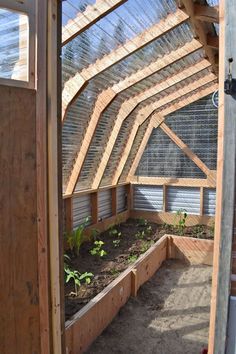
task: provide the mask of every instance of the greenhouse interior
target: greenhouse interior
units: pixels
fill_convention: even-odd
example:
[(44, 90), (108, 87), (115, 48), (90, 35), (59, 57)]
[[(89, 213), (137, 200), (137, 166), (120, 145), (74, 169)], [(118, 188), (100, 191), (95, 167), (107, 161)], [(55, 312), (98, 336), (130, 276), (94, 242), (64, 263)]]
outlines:
[(163, 354), (236, 354), (236, 250), (235, 217), (236, 135), (236, 17), (236, 0), (168, 0), (0, 0), (0, 202), (1, 278), (0, 313), (0, 354), (78, 354), (82, 353)]

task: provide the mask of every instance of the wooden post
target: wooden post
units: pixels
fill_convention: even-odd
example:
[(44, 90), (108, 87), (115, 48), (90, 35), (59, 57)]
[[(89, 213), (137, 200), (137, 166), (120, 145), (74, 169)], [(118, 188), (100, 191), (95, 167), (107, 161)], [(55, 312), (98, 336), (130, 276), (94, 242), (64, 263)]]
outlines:
[(215, 230), (214, 249), (213, 272), (211, 306), (209, 342), (209, 354), (225, 353), (227, 340), (227, 331), (231, 270), (232, 248), (232, 243), (234, 224), (235, 192), (235, 178), (236, 168), (235, 164), (236, 156), (236, 104), (235, 97), (224, 94), (224, 81), (227, 77), (229, 70), (229, 58), (233, 58), (231, 73), (233, 78), (236, 78), (236, 48), (235, 44), (236, 30), (236, 0), (222, 0), (220, 3), (220, 35), (219, 48), (220, 52), (219, 71), (219, 114), (218, 137), (217, 185)]
[(72, 201), (72, 197), (71, 197), (64, 199), (64, 205), (65, 211), (64, 209), (65, 217), (65, 230), (68, 234), (69, 233), (72, 231), (73, 227), (73, 218)]
[(167, 208), (167, 187), (164, 183), (163, 188), (163, 212), (166, 212)]
[(117, 189), (118, 188), (114, 187), (112, 188), (111, 189), (112, 206), (112, 216), (116, 216), (117, 214)]
[(97, 192), (93, 192), (92, 194), (91, 192), (91, 210), (92, 224), (97, 224), (98, 222), (98, 194)]
[(204, 187), (200, 187), (200, 216), (203, 216), (204, 212)]

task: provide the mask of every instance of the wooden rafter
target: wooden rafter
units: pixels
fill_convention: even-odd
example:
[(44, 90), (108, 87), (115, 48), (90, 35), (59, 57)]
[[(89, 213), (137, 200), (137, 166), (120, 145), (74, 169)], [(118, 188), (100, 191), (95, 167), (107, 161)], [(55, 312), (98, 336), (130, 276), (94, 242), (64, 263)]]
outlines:
[[(210, 66), (210, 62), (204, 59), (202, 61), (196, 64), (169, 78), (151, 88), (147, 90), (143, 93), (139, 95), (138, 100), (137, 97), (132, 100), (134, 100), (133, 105), (133, 109), (135, 108), (135, 104), (137, 101), (137, 104), (164, 90), (198, 72)], [(136, 119), (131, 131), (128, 141), (125, 147), (118, 165), (112, 180), (112, 184), (116, 184), (119, 178), (120, 174), (123, 169), (131, 148), (133, 140), (137, 132), (139, 126), (147, 119), (146, 115), (138, 115), (137, 119)], [(129, 103), (127, 101), (125, 104)]]
[(192, 41), (177, 49), (177, 50), (166, 55), (142, 69), (133, 74), (122, 81), (103, 91), (98, 97), (97, 101), (96, 101), (94, 110), (91, 117), (87, 128), (85, 133), (77, 156), (72, 170), (65, 194), (72, 194), (74, 190), (76, 184), (89, 147), (96, 128), (101, 115), (109, 105), (115, 97), (117, 95), (128, 88), (149, 77), (159, 71), (174, 63), (201, 48), (202, 46), (199, 41), (193, 39)]
[(136, 176), (132, 176), (130, 179), (130, 183), (135, 184), (155, 185), (164, 186), (170, 185), (173, 186), (179, 186), (184, 187), (182, 186), (191, 187), (197, 187), (204, 188), (202, 187), (211, 188), (215, 188), (216, 186), (216, 181), (210, 181), (206, 178), (202, 179), (198, 178), (184, 178), (162, 177), (156, 177)]
[(66, 25), (62, 27), (62, 47), (74, 38), (83, 32), (102, 18), (127, 1), (128, 0), (108, 0), (110, 1), (102, 0), (96, 0), (96, 3), (93, 5), (88, 5), (85, 11), (81, 13), (80, 11), (75, 18), (69, 20)]
[(135, 52), (171, 30), (182, 23), (186, 21), (189, 17), (186, 13), (179, 9), (178, 9), (176, 13), (168, 15), (165, 19), (161, 20), (158, 24), (153, 25), (152, 27), (145, 31), (126, 43), (102, 58), (98, 60), (87, 68), (83, 69), (80, 73), (78, 73), (73, 77), (68, 80), (65, 84), (62, 93), (62, 118), (67, 110), (69, 105), (73, 102), (81, 91), (86, 82), (113, 65), (124, 59)]
[(194, 15), (196, 19), (201, 21), (213, 23), (219, 23), (219, 10), (218, 6), (214, 6), (214, 7), (206, 5), (194, 4)]
[[(196, 80), (192, 83), (187, 85), (173, 93), (166, 96), (155, 103), (151, 105), (140, 110), (139, 114), (137, 116), (137, 120), (141, 119), (146, 120), (156, 109), (160, 108), (170, 102), (212, 81), (216, 78), (214, 74), (210, 73), (200, 79)], [(110, 136), (98, 168), (91, 185), (91, 188), (98, 188), (99, 185), (107, 164), (113, 148), (120, 129), (122, 124), (124, 120), (131, 112), (131, 108), (128, 110), (121, 109), (118, 114), (116, 121)]]
[[(191, 23), (201, 43), (203, 44), (206, 55), (209, 59), (212, 65), (213, 69), (216, 74), (218, 74), (218, 69), (216, 56), (215, 52), (212, 48), (211, 46), (208, 46), (208, 42), (207, 35), (204, 24), (204, 22), (202, 22), (203, 18), (201, 15), (203, 16), (204, 12), (201, 10), (205, 9), (205, 13), (210, 15), (210, 11), (212, 16), (217, 18), (216, 12), (218, 11), (214, 8), (203, 6), (205, 7), (199, 6), (201, 5), (194, 4), (192, 0), (180, 0), (183, 5), (187, 14), (189, 15)], [(219, 21), (219, 17), (218, 15), (218, 19), (217, 23)], [(206, 8), (209, 8), (208, 11)], [(213, 10), (214, 12), (214, 16), (213, 15)]]
[(156, 113), (151, 119), (147, 129), (146, 130), (143, 138), (138, 150), (135, 158), (132, 164), (127, 177), (127, 181), (131, 181), (130, 180), (134, 175), (139, 163), (147, 144), (153, 129), (154, 128), (158, 127), (160, 123), (164, 120), (159, 117), (164, 117), (169, 114), (190, 104), (210, 94), (216, 90), (218, 86), (216, 83), (212, 83), (209, 87), (205, 88), (204, 87), (199, 89), (199, 91), (194, 93), (186, 98), (181, 100), (180, 102), (175, 103), (166, 109), (162, 111), (161, 110), (158, 114), (159, 119), (157, 121), (157, 117)]

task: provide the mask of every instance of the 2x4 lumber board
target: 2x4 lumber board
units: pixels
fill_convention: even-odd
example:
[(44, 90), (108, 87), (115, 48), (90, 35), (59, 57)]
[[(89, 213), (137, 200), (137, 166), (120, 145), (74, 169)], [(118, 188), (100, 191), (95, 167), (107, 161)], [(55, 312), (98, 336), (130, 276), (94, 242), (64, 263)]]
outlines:
[(181, 236), (181, 237), (174, 235), (168, 235), (171, 240), (171, 250), (169, 256), (169, 258), (179, 259), (184, 261), (190, 264), (203, 264), (212, 266), (213, 262), (213, 256), (214, 242), (213, 240), (197, 239)]
[(86, 82), (105, 70), (137, 51), (182, 23), (186, 21), (190, 17), (180, 9), (177, 9), (176, 13), (168, 15), (165, 19), (161, 20), (159, 23), (154, 25), (147, 30), (113, 51), (109, 54), (98, 60), (87, 68), (78, 73), (73, 77), (68, 80), (65, 84), (62, 93), (62, 116), (64, 115), (68, 107), (76, 98), (81, 91), (82, 88)]
[[(136, 119), (140, 119), (144, 120), (148, 118), (156, 109), (160, 108), (170, 102), (200, 87), (205, 84), (215, 80), (215, 76), (212, 72), (199, 79), (187, 85), (173, 93), (165, 96), (165, 97), (159, 100), (155, 103), (151, 105), (140, 110)], [(122, 114), (123, 112), (119, 112), (113, 128), (111, 133), (101, 160), (93, 180), (90, 188), (98, 188), (113, 148), (120, 129), (124, 118)], [(121, 117), (119, 113), (122, 115)]]
[(162, 58), (152, 63), (147, 67), (138, 71), (122, 81), (114, 85), (101, 93), (96, 101), (94, 110), (90, 119), (74, 164), (68, 183), (65, 194), (68, 195), (73, 193), (77, 182), (88, 150), (93, 136), (95, 131), (101, 115), (117, 95), (126, 89), (147, 78), (157, 72), (161, 70), (201, 48), (202, 46), (199, 41), (193, 39), (191, 42), (187, 43), (183, 46), (175, 51), (163, 56)]
[[(147, 219), (147, 220), (158, 224), (162, 224), (165, 223), (175, 225), (176, 223), (176, 213), (166, 212), (157, 212), (149, 211), (135, 210), (131, 210), (130, 215), (131, 218), (143, 218)], [(203, 215), (204, 216), (188, 214), (188, 216), (186, 220), (186, 226), (192, 226), (200, 224), (202, 225), (213, 226), (214, 224), (214, 218), (213, 216), (209, 216)]]
[(199, 169), (208, 176), (210, 173), (210, 171), (208, 167), (201, 161), (197, 155), (193, 153), (193, 151), (176, 135), (164, 122), (160, 124), (160, 127), (169, 137), (189, 158), (191, 160), (199, 167)]
[(134, 184), (147, 185), (168, 186), (173, 186), (192, 187), (196, 187), (215, 188), (216, 186), (216, 182), (214, 183), (209, 183), (208, 179), (204, 179), (184, 178), (176, 178), (168, 177), (170, 178), (164, 177), (150, 177), (134, 176), (130, 179), (130, 183)]
[(196, 4), (195, 2), (194, 7), (194, 17), (198, 20), (211, 23), (219, 23), (219, 10), (218, 6), (212, 6)]
[(88, 5), (85, 11), (81, 13), (79, 12), (74, 18), (69, 20), (66, 25), (62, 27), (62, 46), (63, 46), (90, 27), (97, 22), (102, 18), (114, 10), (118, 7), (126, 2), (128, 0), (96, 0), (95, 5)]
[(63, 200), (64, 203), (65, 227), (66, 232), (69, 233), (72, 231), (73, 227), (73, 217), (72, 202), (72, 198), (68, 198)]
[(220, 36), (219, 49), (221, 54), (219, 60), (219, 107), (217, 169), (216, 219), (215, 226), (215, 239), (212, 286), (211, 307), (209, 341), (209, 354), (222, 353), (226, 352), (227, 340), (228, 312), (229, 306), (230, 287), (232, 260), (232, 244), (234, 231), (235, 191), (235, 179), (236, 171), (235, 160), (236, 148), (236, 120), (235, 122), (236, 110), (235, 97), (224, 94), (224, 81), (227, 76), (229, 68), (228, 58), (233, 58), (234, 60), (232, 67), (232, 76), (236, 77), (236, 68), (235, 64), (236, 52), (235, 42), (236, 30), (236, 1), (225, 0), (220, 2)]
[(217, 49), (218, 51), (219, 47), (219, 37), (217, 36), (209, 35), (208, 33), (207, 38), (207, 43), (208, 47), (210, 47), (214, 49)]
[(200, 189), (200, 215), (203, 215), (204, 213), (204, 187), (201, 186)]
[[(180, 73), (174, 75), (168, 79), (162, 81), (158, 83), (153, 87), (138, 95), (131, 99), (126, 101), (121, 107), (121, 109), (118, 115), (119, 120), (119, 114), (123, 114), (123, 120), (135, 109), (137, 105), (143, 102), (151, 97), (172, 86), (178, 83), (202, 70), (203, 70), (211, 65), (208, 60), (203, 59), (203, 60), (185, 69)], [(135, 122), (131, 131), (127, 142), (122, 153), (121, 158), (117, 167), (114, 175), (112, 180), (112, 184), (116, 184), (121, 174), (126, 162), (132, 146), (135, 137), (139, 127), (147, 118), (139, 115)]]
[(187, 13), (190, 17), (190, 20), (197, 35), (201, 43), (203, 44), (206, 55), (209, 59), (213, 67), (215, 73), (218, 74), (218, 69), (216, 64), (215, 52), (211, 49), (213, 48), (208, 47), (207, 42), (207, 35), (204, 28), (204, 24), (195, 17), (195, 5), (193, 1), (191, 0), (181, 0), (184, 6)]

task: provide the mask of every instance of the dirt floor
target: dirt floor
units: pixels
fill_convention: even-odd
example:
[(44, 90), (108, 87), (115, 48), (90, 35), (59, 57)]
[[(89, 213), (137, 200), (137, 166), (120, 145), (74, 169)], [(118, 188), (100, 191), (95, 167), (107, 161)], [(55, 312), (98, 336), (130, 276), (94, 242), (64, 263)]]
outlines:
[(186, 236), (198, 238), (213, 239), (213, 228), (200, 225), (192, 227), (185, 227), (184, 230), (180, 230), (176, 226), (170, 225), (158, 225), (142, 219), (137, 220), (129, 219), (128, 221), (117, 226), (112, 227), (111, 229), (97, 236), (96, 240), (102, 240), (105, 244), (101, 247), (107, 254), (102, 257), (90, 253), (94, 246), (93, 242), (85, 242), (80, 249), (79, 256), (74, 256), (69, 252), (66, 253), (70, 256), (69, 266), (71, 270), (77, 270), (82, 274), (89, 271), (93, 274), (90, 285), (81, 282), (77, 297), (71, 293), (75, 291), (72, 279), (65, 285), (65, 314), (66, 320), (78, 311), (118, 276), (123, 271), (136, 260), (142, 253), (146, 252), (148, 248), (165, 234), (178, 234), (182, 231)]
[(212, 267), (201, 265), (189, 266), (180, 261), (174, 260), (168, 260), (163, 263), (163, 265), (151, 279), (139, 289), (137, 298), (131, 298), (128, 302), (121, 310), (115, 319), (95, 342), (87, 353), (92, 354), (109, 354), (113, 353), (120, 354), (200, 354), (203, 348), (207, 347), (209, 322), (211, 279)]

